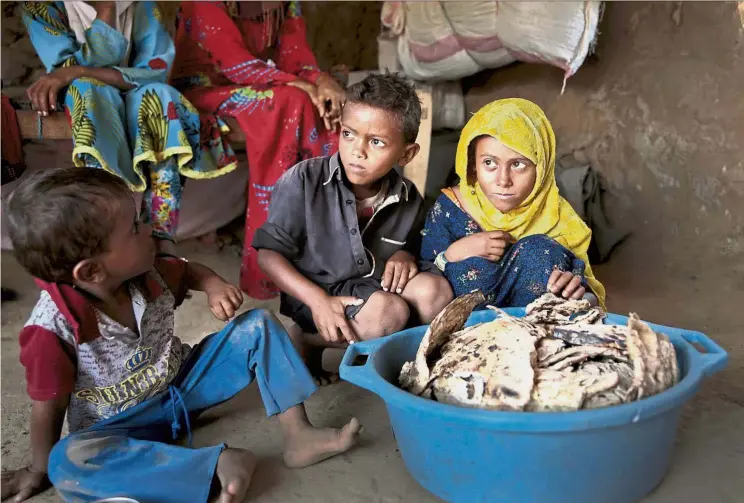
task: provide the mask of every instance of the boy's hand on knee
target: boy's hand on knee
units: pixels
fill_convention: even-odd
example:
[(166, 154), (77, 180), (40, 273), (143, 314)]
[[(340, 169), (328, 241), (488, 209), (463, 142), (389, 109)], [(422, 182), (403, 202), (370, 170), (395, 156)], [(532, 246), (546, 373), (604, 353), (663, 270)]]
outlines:
[(550, 276), (547, 287), (548, 291), (556, 295), (562, 296), (564, 298), (577, 300), (582, 298), (586, 292), (585, 288), (582, 284), (582, 276), (575, 275), (570, 272), (555, 269)]
[(335, 343), (344, 342), (353, 343), (358, 340), (346, 317), (345, 310), (346, 306), (358, 306), (363, 304), (363, 300), (355, 297), (341, 296), (328, 296), (326, 295), (314, 305), (310, 306), (314, 322), (317, 329), (322, 338), (328, 342)]
[(243, 302), (243, 296), (241, 291), (235, 286), (226, 282), (217, 276), (209, 280), (204, 286), (204, 290), (207, 295), (209, 306), (215, 316), (222, 321), (226, 322), (233, 318)]
[(409, 281), (418, 274), (417, 262), (411, 253), (401, 250), (391, 256), (388, 260), (386, 264), (381, 283), (383, 290), (387, 292), (392, 292), (401, 294)]
[(11, 500), (15, 503), (24, 501), (52, 486), (45, 472), (33, 472), (29, 466), (18, 470), (7, 471), (2, 473), (1, 490), (1, 498), (4, 502), (7, 498), (15, 497)]

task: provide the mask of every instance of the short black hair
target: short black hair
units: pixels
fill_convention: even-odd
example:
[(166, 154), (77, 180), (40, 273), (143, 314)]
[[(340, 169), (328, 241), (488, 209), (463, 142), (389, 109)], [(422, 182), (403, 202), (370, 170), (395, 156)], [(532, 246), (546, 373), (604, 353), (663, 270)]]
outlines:
[(417, 137), (422, 115), (421, 104), (414, 86), (405, 78), (396, 74), (386, 73), (384, 74), (371, 74), (361, 81), (349, 87), (347, 91), (347, 103), (356, 103), (386, 110), (396, 116), (407, 144), (415, 143)]
[(116, 176), (101, 169), (73, 167), (69, 168), (41, 170), (22, 181), (11, 195), (7, 203), (9, 232), (14, 254), (21, 265), (33, 276), (48, 282), (71, 282), (74, 267), (83, 260), (92, 258), (108, 250), (108, 241), (113, 232), (124, 201), (131, 200), (132, 194), (125, 182)]

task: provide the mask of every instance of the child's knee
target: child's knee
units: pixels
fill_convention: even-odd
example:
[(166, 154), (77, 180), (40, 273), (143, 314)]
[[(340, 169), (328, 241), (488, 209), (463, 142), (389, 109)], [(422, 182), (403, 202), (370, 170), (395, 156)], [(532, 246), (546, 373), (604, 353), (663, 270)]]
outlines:
[(552, 270), (552, 266), (569, 266), (573, 258), (571, 252), (564, 247), (560, 243), (545, 235), (532, 235), (521, 239), (514, 245), (517, 249), (516, 259), (529, 261), (533, 265), (540, 264)]
[(238, 325), (242, 327), (253, 326), (259, 324), (263, 327), (267, 324), (281, 323), (271, 311), (264, 309), (252, 309), (236, 316), (230, 323), (234, 325)]
[(357, 321), (372, 328), (369, 332), (368, 337), (379, 337), (389, 335), (404, 329), (410, 316), (410, 310), (407, 302), (401, 296), (381, 291), (378, 291), (373, 294), (367, 302), (367, 309), (363, 314), (363, 320), (358, 316)]
[(411, 293), (411, 297), (418, 308), (420, 315), (425, 319), (422, 321), (430, 321), (448, 304), (453, 300), (454, 296), (453, 292), (448, 280), (444, 277), (428, 273), (420, 273), (412, 285), (413, 289)]

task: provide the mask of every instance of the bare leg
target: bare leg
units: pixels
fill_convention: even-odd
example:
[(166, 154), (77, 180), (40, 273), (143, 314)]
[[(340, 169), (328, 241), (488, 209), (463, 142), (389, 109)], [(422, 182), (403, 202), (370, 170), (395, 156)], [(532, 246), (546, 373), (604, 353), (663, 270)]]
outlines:
[(428, 273), (419, 273), (414, 278), (409, 281), (401, 295), (412, 307), (422, 324), (429, 324), (453, 299), (453, 292), (446, 278)]
[(325, 371), (322, 366), (322, 358), (324, 349), (328, 347), (343, 347), (345, 346), (331, 344), (322, 339), (319, 334), (305, 334), (296, 322), (286, 329), (295, 348), (303, 359), (310, 373), (313, 377), (317, 386), (325, 386), (337, 382), (340, 378), (338, 373)]
[(408, 304), (401, 296), (380, 290), (372, 294), (355, 317), (350, 323), (357, 337), (362, 340), (374, 339), (392, 334), (405, 328), (410, 314)]
[(288, 467), (295, 468), (309, 466), (349, 450), (357, 441), (361, 426), (356, 418), (352, 418), (350, 422), (341, 429), (327, 428), (315, 428), (309, 421), (303, 404), (299, 404), (276, 416), (284, 433), (285, 442), (284, 459)]
[(159, 254), (164, 254), (174, 256), (178, 256), (176, 247), (174, 242), (170, 240), (164, 239), (160, 239), (156, 238), (156, 243)]
[(220, 488), (219, 503), (242, 503), (249, 487), (256, 464), (255, 456), (249, 450), (231, 448), (227, 448), (221, 454), (218, 460), (215, 475), (220, 484)]

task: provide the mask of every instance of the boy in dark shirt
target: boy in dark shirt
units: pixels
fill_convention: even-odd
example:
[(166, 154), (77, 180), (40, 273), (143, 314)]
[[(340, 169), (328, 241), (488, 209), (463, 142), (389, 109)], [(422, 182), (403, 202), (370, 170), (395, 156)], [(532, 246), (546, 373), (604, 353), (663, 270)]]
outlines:
[[(287, 172), (275, 186), (266, 223), (257, 232), (252, 245), (258, 250), (258, 264), (282, 291), (281, 313), (292, 318), (305, 333), (318, 332), (327, 346), (389, 335), (404, 328), (413, 314), (419, 323), (428, 323), (453, 299), (450, 285), (427, 263), (417, 262), (424, 200), (411, 182), (402, 176), (401, 169), (415, 157), (420, 147), (415, 142), (421, 118), (421, 106), (413, 86), (397, 75), (371, 75), (348, 90), (342, 116), (339, 152), (333, 156), (305, 160)], [(307, 365), (317, 377), (320, 371), (318, 358), (310, 358)]]
[[(243, 501), (256, 463), (250, 451), (219, 445), (190, 449), (173, 443), (185, 433), (191, 442), (190, 421), (201, 411), (227, 400), (256, 379), (268, 414), (277, 416), (285, 437), (284, 462), (293, 467), (306, 466), (348, 449), (354, 444), (360, 425), (354, 418), (343, 430), (312, 428), (302, 403), (317, 387), (277, 318), (263, 310), (250, 310), (191, 348), (174, 335), (174, 312), (189, 290), (204, 291), (214, 315), (225, 322), (234, 317), (243, 300), (239, 290), (204, 265), (175, 258), (154, 257), (156, 249), (149, 225), (141, 223), (130, 191), (121, 179), (102, 170), (73, 168), (47, 171), (22, 183), (8, 201), (9, 227), (15, 255), (42, 289), (39, 300), (20, 336), (22, 365), (26, 368), (27, 390), (32, 400), (30, 427), (32, 454), (30, 466), (2, 473), (2, 500), (15, 495), (14, 501), (23, 501), (53, 483), (65, 501), (87, 501), (124, 495), (141, 501), (183, 503), (207, 502), (211, 487), (219, 488), (221, 503)], [(71, 434), (59, 440), (65, 413)]]

